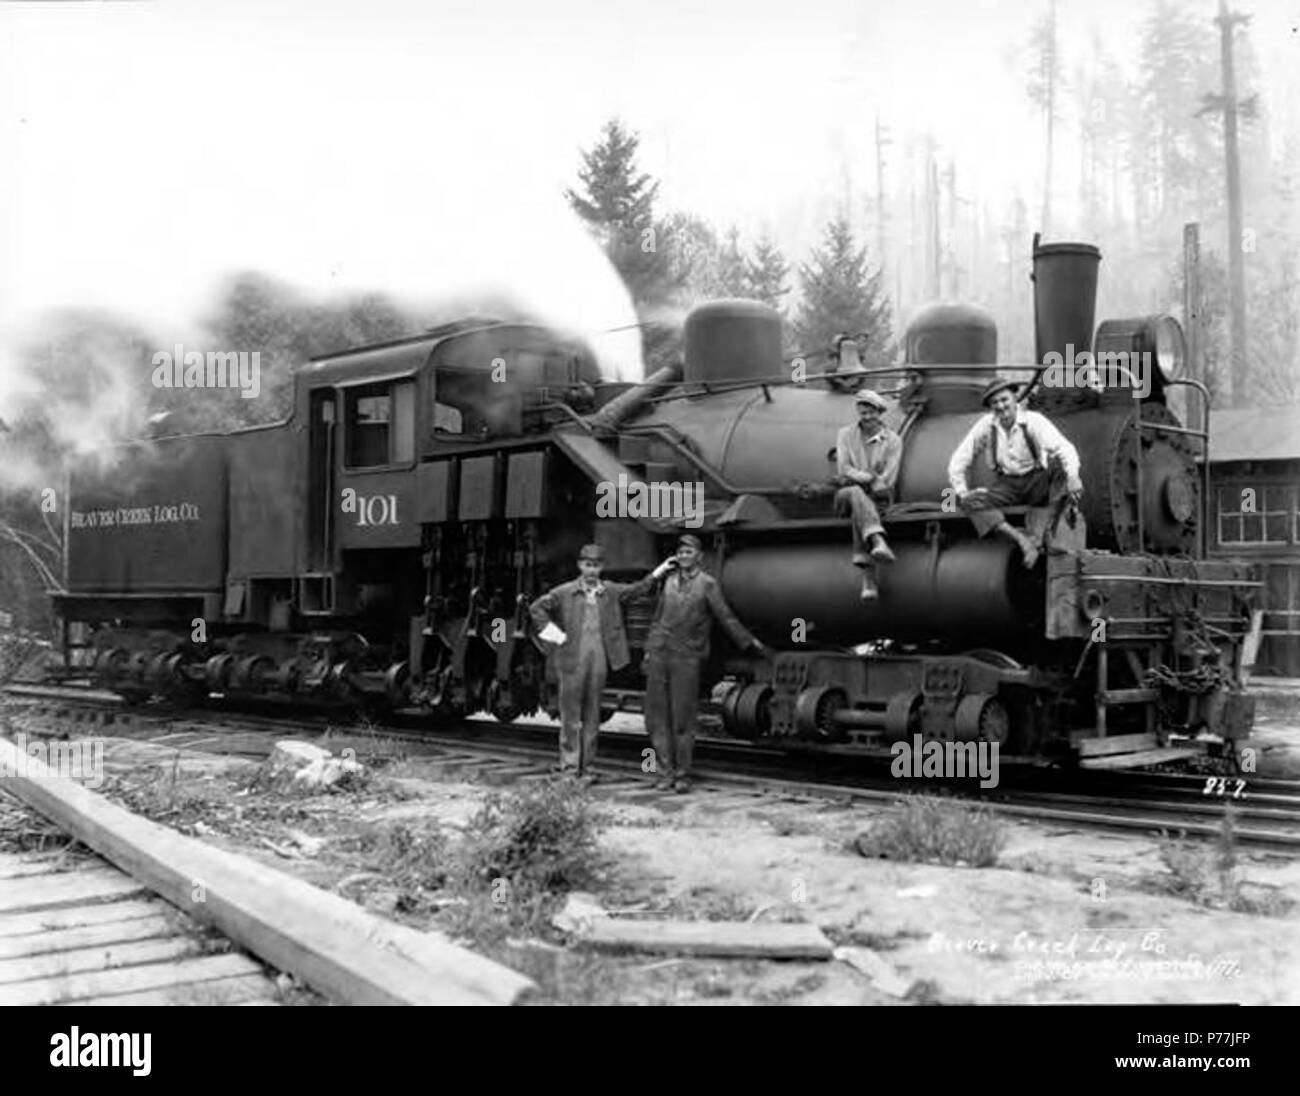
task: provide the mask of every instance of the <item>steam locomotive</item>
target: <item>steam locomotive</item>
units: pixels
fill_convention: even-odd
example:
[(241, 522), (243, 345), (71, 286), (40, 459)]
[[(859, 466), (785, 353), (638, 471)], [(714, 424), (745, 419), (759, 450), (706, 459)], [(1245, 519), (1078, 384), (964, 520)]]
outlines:
[[(934, 304), (907, 326), (902, 366), (863, 370), (847, 349), (821, 373), (783, 360), (781, 318), (757, 301), (717, 301), (697, 307), (684, 322), (684, 360), (633, 384), (607, 381), (585, 344), (534, 325), (471, 320), (313, 361), (296, 374), (293, 412), (285, 422), (235, 432), (137, 441), (72, 476), (65, 534), (67, 592), (56, 597), (67, 667), (133, 699), (157, 693), (196, 703), (213, 694), (422, 708), (434, 720), (487, 710), (503, 721), (555, 706), (555, 687), (526, 609), (532, 597), (572, 575), (578, 547), (592, 540), (605, 548), (607, 575), (638, 576), (664, 558), (685, 526), (706, 540), (706, 561), (741, 620), (777, 653), (760, 661), (718, 643), (706, 678), (730, 734), (794, 746), (872, 752), (904, 739), (999, 742), (1005, 756), (1073, 756), (1116, 767), (1211, 750), (1229, 755), (1251, 732), (1253, 705), (1241, 688), (1240, 657), (1257, 588), (1247, 564), (1203, 558), (1207, 394), (1200, 428), (1182, 425), (1167, 399), (1179, 384), (1177, 322), (1161, 317), (1109, 321), (1093, 331), (1099, 251), (1087, 244), (1034, 244), (1036, 355), (1149, 354), (1153, 376), (1139, 389), (1119, 375), (1080, 387), (1045, 384), (1042, 366), (1025, 366), (1029, 405), (1046, 413), (1081, 453), (1084, 490), (1079, 514), (1059, 515), (1053, 549), (1027, 570), (1010, 540), (977, 538), (967, 517), (945, 502), (947, 460), (981, 411), (980, 390), (998, 374), (995, 323), (976, 306)], [(878, 569), (879, 600), (860, 600), (847, 519), (833, 510), (834, 443), (860, 385), (889, 385), (904, 452), (893, 500), (882, 515), (897, 561)], [(651, 606), (628, 612), (633, 665), (609, 681), (610, 708), (638, 694), (640, 648)], [(668, 506), (606, 506), (613, 485)]]

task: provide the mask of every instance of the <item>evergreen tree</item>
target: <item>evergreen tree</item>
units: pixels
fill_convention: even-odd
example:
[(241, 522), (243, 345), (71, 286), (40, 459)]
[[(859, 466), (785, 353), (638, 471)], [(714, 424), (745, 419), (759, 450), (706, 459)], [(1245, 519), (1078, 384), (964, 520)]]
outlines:
[(856, 246), (847, 218), (842, 214), (827, 222), (821, 247), (813, 254), (811, 262), (801, 266), (799, 274), (802, 298), (795, 325), (800, 347), (806, 355), (829, 350), (834, 336), (840, 332), (858, 337), (863, 364), (876, 366), (892, 364), (893, 352), (890, 307), (882, 292), (880, 270), (870, 271), (865, 247)]
[(669, 225), (656, 219), (654, 207), (659, 185), (648, 173), (640, 171), (635, 160), (640, 138), (615, 119), (607, 122), (596, 145), (582, 153), (583, 166), (578, 173), (582, 191), (567, 189), (566, 196), (574, 210), (585, 220), (624, 282), (643, 323), (643, 343), (650, 368), (675, 357), (678, 342), (674, 329), (662, 322), (662, 315), (683, 283), (682, 272), (675, 269), (666, 240), (672, 234)]
[(739, 229), (733, 224), (728, 230), (726, 241), (719, 250), (717, 276), (718, 286), (721, 296), (732, 297), (746, 297), (750, 295), (747, 277), (747, 261), (739, 242)]
[(706, 221), (694, 215), (675, 211), (664, 220), (666, 230), (660, 242), (666, 248), (673, 282), (682, 286), (680, 295), (683, 305), (689, 305), (726, 295), (721, 287), (718, 268), (720, 252), (720, 245), (716, 232)]
[(779, 249), (769, 237), (764, 234), (755, 246), (751, 257), (746, 260), (746, 295), (763, 302), (780, 312), (783, 308), (783, 299), (790, 291), (789, 279), (790, 269)]

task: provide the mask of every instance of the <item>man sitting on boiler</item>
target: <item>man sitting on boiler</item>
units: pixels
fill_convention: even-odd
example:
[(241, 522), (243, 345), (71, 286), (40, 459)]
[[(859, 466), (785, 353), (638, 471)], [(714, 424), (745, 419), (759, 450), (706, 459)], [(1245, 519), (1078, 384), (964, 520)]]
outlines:
[[(1025, 568), (1034, 567), (1039, 555), (1045, 528), (1035, 528), (1030, 536), (1010, 526), (1000, 507), (1015, 505), (1056, 507), (1067, 495), (1076, 504), (1082, 492), (1079, 457), (1075, 448), (1043, 414), (1020, 407), (1017, 401), (1018, 384), (1001, 378), (987, 385), (981, 400), (991, 410), (976, 421), (952, 455), (948, 469), (949, 481), (959, 506), (966, 511), (981, 538), (992, 531), (1013, 541), (1020, 547)], [(988, 450), (996, 479), (989, 488), (968, 489), (967, 478), (976, 456)], [(1027, 530), (1043, 523), (1026, 520)]]
[(872, 571), (873, 562), (893, 562), (895, 556), (885, 540), (878, 507), (892, 491), (899, 471), (902, 445), (898, 434), (883, 425), (882, 414), (888, 408), (885, 400), (872, 390), (862, 389), (855, 398), (858, 421), (839, 430), (836, 444), (837, 478), (842, 484), (834, 499), (841, 511), (848, 510), (852, 517), (853, 564), (863, 570), (862, 599), (871, 600), (879, 597)]

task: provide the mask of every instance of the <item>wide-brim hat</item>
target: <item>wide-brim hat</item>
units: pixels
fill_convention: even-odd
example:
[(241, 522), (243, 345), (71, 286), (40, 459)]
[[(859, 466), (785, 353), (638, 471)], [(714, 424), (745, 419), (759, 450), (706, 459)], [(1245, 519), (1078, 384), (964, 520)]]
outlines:
[(1018, 382), (1004, 378), (999, 378), (989, 383), (984, 389), (981, 395), (981, 404), (987, 406), (992, 397), (1001, 391), (1008, 390), (1012, 391), (1013, 395), (1018, 395), (1021, 387)]
[(864, 389), (858, 391), (855, 396), (855, 404), (868, 404), (883, 412), (888, 410), (888, 405), (885, 399), (871, 389)]
[(605, 556), (603, 548), (596, 544), (588, 544), (581, 549), (578, 556), (579, 560), (588, 560), (599, 563), (603, 563)]

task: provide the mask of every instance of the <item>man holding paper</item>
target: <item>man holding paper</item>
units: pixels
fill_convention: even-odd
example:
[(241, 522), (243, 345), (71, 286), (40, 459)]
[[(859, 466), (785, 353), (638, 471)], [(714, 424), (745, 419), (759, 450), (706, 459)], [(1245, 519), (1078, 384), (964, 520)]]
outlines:
[(651, 591), (657, 579), (665, 575), (675, 561), (668, 561), (637, 583), (603, 582), (601, 576), (605, 554), (600, 546), (590, 543), (579, 552), (579, 578), (554, 588), (534, 601), (529, 610), (541, 640), (553, 644), (559, 680), (561, 770), (596, 780), (595, 773), (589, 772), (596, 755), (602, 693), (608, 670), (618, 671), (631, 661), (621, 608), (626, 602)]

